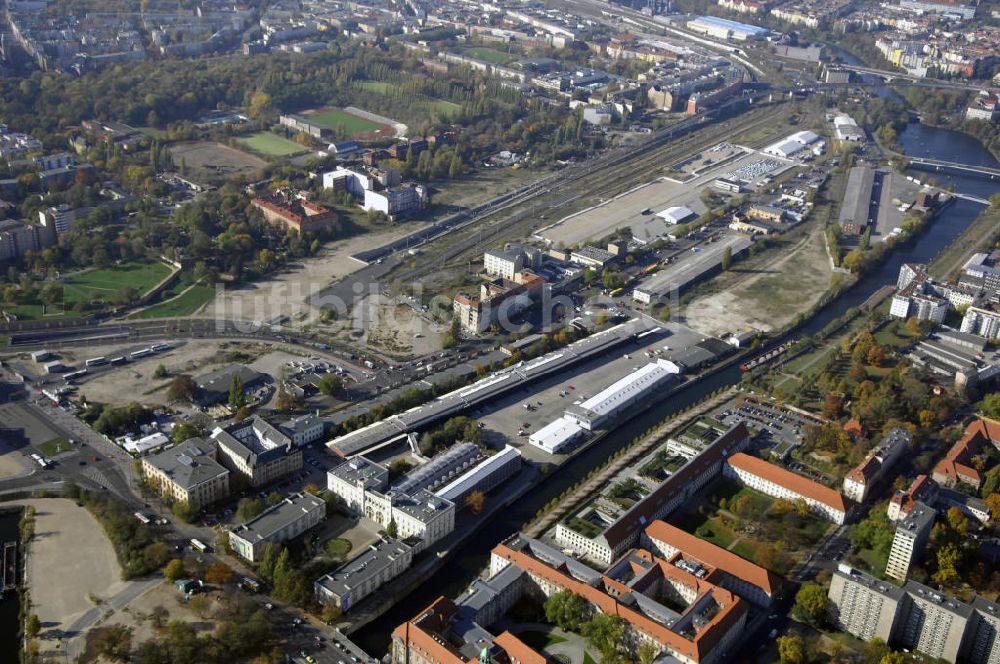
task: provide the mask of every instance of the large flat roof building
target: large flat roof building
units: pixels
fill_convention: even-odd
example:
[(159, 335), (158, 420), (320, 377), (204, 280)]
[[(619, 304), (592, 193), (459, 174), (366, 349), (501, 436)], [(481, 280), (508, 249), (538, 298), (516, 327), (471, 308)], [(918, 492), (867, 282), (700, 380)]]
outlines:
[(587, 399), (566, 409), (565, 415), (578, 422), (580, 426), (587, 430), (592, 430), (599, 427), (611, 418), (637, 403), (647, 398), (654, 392), (662, 389), (664, 385), (676, 380), (681, 372), (680, 367), (668, 360), (658, 359), (640, 367)]
[(242, 475), (252, 487), (257, 488), (268, 484), (283, 476), (301, 469), (303, 465), (303, 451), (294, 446), (291, 438), (259, 416), (253, 417), (213, 430), (211, 438), (218, 446), (219, 460), (233, 472)]

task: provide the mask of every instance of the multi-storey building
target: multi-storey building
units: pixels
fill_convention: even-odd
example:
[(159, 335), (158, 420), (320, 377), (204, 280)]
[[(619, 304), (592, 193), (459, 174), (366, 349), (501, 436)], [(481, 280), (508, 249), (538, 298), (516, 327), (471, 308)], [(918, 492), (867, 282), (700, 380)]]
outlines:
[(843, 482), (843, 494), (848, 498), (856, 502), (864, 502), (873, 486), (884, 477), (893, 464), (908, 452), (913, 436), (906, 430), (898, 427), (892, 429), (868, 454), (863, 462), (847, 473)]
[(268, 508), (260, 514), (247, 522), (236, 526), (229, 531), (229, 543), (234, 552), (252, 563), (260, 561), (268, 544), (282, 542), (295, 538), (324, 520), (326, 515), (326, 506), (324, 501), (318, 497), (304, 492), (290, 495), (279, 503)]
[(747, 448), (750, 438), (750, 434), (744, 423), (740, 422), (729, 429), (660, 484), (612, 523), (593, 536), (579, 532), (566, 522), (561, 522), (556, 526), (555, 539), (559, 545), (570, 549), (596, 563), (606, 565), (637, 543), (644, 528), (655, 520), (664, 518), (703, 487), (721, 474), (726, 458)]
[(234, 423), (224, 428), (218, 427), (211, 433), (211, 438), (218, 446), (219, 461), (233, 472), (243, 476), (251, 487), (257, 488), (268, 484), (288, 474), (301, 470), (303, 463), (303, 451), (295, 447), (290, 437), (286, 435), (259, 416), (254, 416), (245, 420)]
[(283, 198), (266, 199), (258, 197), (251, 200), (252, 204), (255, 208), (259, 209), (267, 222), (273, 225), (283, 226), (288, 229), (300, 232), (311, 232), (316, 233), (329, 230), (337, 224), (338, 215), (334, 212), (323, 206), (298, 197), (287, 196)]
[(484, 253), (484, 271), (487, 275), (512, 280), (523, 271), (541, 268), (542, 258), (542, 252), (537, 249), (511, 243), (507, 243), (503, 249), (489, 250)]
[(922, 655), (953, 663), (959, 661), (975, 664), (1000, 664), (1000, 640), (997, 633), (1000, 628), (1000, 606), (977, 595), (969, 605), (914, 581), (908, 581), (902, 588), (888, 582), (884, 582), (841, 564), (831, 578), (828, 607), (831, 620), (837, 627), (867, 641), (878, 638), (894, 648), (919, 651)]
[(660, 558), (669, 559), (680, 552), (686, 560), (697, 562), (706, 568), (713, 568), (716, 572), (704, 578), (709, 581), (717, 584), (757, 606), (766, 608), (771, 605), (781, 585), (780, 578), (769, 571), (721, 547), (715, 545), (658, 519), (646, 528), (641, 539), (642, 546)]
[(850, 505), (841, 493), (763, 460), (741, 452), (728, 458), (723, 469), (725, 474), (752, 488), (774, 497), (794, 501), (803, 500), (813, 512), (826, 519), (839, 524), (845, 523)]
[(990, 308), (974, 306), (969, 306), (965, 313), (959, 330), (964, 333), (974, 334), (989, 339), (993, 339), (1000, 338), (1000, 312), (994, 310)]
[(381, 539), (368, 547), (336, 570), (321, 577), (314, 582), (314, 591), (317, 601), (322, 604), (339, 608), (345, 612), (390, 580), (398, 576), (408, 568), (412, 562), (413, 548), (404, 542), (397, 539)]
[(904, 589), (889, 582), (882, 581), (841, 564), (831, 577), (828, 609), (830, 620), (837, 628), (865, 641), (877, 638), (888, 643), (897, 633), (901, 604), (906, 602)]
[(383, 213), (393, 220), (412, 215), (426, 208), (429, 203), (429, 193), (424, 185), (406, 184), (397, 187), (381, 191), (365, 190), (363, 208), (367, 211), (374, 211)]
[(19, 258), (23, 256), (30, 251), (35, 252), (53, 245), (56, 239), (54, 229), (42, 225), (13, 220), (0, 221), (0, 261), (4, 261)]
[(159, 494), (187, 504), (194, 509), (198, 509), (229, 496), (229, 471), (214, 459), (215, 447), (214, 443), (198, 438), (192, 438), (177, 446), (155, 455), (142, 458), (142, 471), (147, 483), (156, 490)]
[(897, 490), (889, 502), (887, 509), (887, 518), (891, 521), (896, 521), (904, 517), (920, 502), (930, 505), (934, 503), (938, 493), (938, 484), (926, 475), (919, 475), (913, 482), (907, 491)]
[(943, 459), (936, 464), (932, 472), (932, 478), (942, 486), (952, 487), (959, 483), (968, 485), (978, 490), (982, 482), (982, 474), (972, 465), (974, 456), (978, 456), (987, 444), (1000, 449), (1000, 423), (986, 418), (980, 418), (968, 425), (962, 438), (951, 448)]
[(478, 299), (460, 291), (453, 299), (453, 313), (460, 323), (463, 330), (475, 334), (480, 334), (489, 329), (491, 325), (507, 322), (514, 316), (529, 307), (542, 292), (546, 282), (543, 278), (529, 272), (516, 273), (514, 281), (498, 278), (481, 285)]
[(936, 514), (934, 509), (923, 503), (918, 503), (910, 511), (905, 518), (896, 523), (896, 528), (886, 567), (886, 575), (902, 582), (906, 579), (912, 564), (920, 559), (935, 519)]

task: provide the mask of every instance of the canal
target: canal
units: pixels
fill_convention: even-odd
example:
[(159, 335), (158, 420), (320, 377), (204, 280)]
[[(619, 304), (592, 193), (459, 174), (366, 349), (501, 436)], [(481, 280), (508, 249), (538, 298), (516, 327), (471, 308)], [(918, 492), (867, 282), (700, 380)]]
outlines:
[[(0, 662), (19, 662), (20, 645), (18, 639), (18, 624), (19, 604), (17, 592), (8, 592), (0, 602)], [(6, 542), (19, 540), (18, 522), (20, 517), (18, 513), (6, 513), (0, 512), (0, 546)], [(0, 556), (2, 556), (2, 549), (0, 549)]]
[[(718, 373), (634, 416), (601, 441), (550, 474), (543, 483), (533, 489), (508, 509), (501, 512), (474, 537), (462, 544), (445, 566), (382, 616), (354, 634), (352, 638), (369, 653), (381, 654), (387, 651), (392, 629), (424, 608), (440, 595), (455, 597), (485, 567), (491, 548), (518, 530), (548, 502), (576, 483), (594, 468), (602, 464), (617, 450), (665, 418), (703, 399), (714, 391), (740, 382), (740, 372), (736, 366)], [(858, 306), (883, 285), (895, 283), (901, 264), (911, 262), (926, 263), (940, 250), (966, 229), (982, 210), (983, 206), (963, 200), (955, 200), (913, 241), (895, 249), (879, 268), (862, 277), (855, 286), (828, 305), (794, 334), (800, 337), (815, 334), (849, 308)], [(899, 141), (908, 154), (956, 162), (991, 166), (997, 163), (977, 141), (961, 133), (913, 124), (900, 134)], [(996, 183), (967, 177), (938, 178), (939, 185), (954, 184), (956, 191), (986, 198), (1000, 190)]]

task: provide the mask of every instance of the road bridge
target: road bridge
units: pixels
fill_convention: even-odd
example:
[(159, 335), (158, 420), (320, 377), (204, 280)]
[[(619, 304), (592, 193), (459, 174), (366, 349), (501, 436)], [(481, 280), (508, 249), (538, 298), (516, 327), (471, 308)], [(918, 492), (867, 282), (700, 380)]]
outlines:
[(888, 82), (895, 80), (904, 80), (913, 82), (923, 86), (965, 90), (976, 92), (990, 87), (989, 82), (971, 82), (965, 83), (954, 81), (948, 81), (916, 76), (900, 71), (891, 71), (841, 63), (836, 66), (839, 68), (861, 74), (876, 76), (882, 78)]
[(992, 180), (1000, 180), (1000, 168), (975, 165), (918, 157), (908, 157), (909, 167), (919, 170), (946, 173), (958, 175), (983, 177)]

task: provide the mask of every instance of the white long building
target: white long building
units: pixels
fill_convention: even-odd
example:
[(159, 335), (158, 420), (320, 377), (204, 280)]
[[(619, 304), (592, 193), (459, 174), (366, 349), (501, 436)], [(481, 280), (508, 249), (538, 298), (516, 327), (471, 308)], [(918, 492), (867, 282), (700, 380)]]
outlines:
[(669, 360), (659, 359), (630, 373), (591, 397), (569, 407), (565, 412), (566, 417), (576, 421), (584, 430), (593, 430), (636, 403), (650, 396), (652, 392), (677, 379), (681, 371), (679, 366)]

